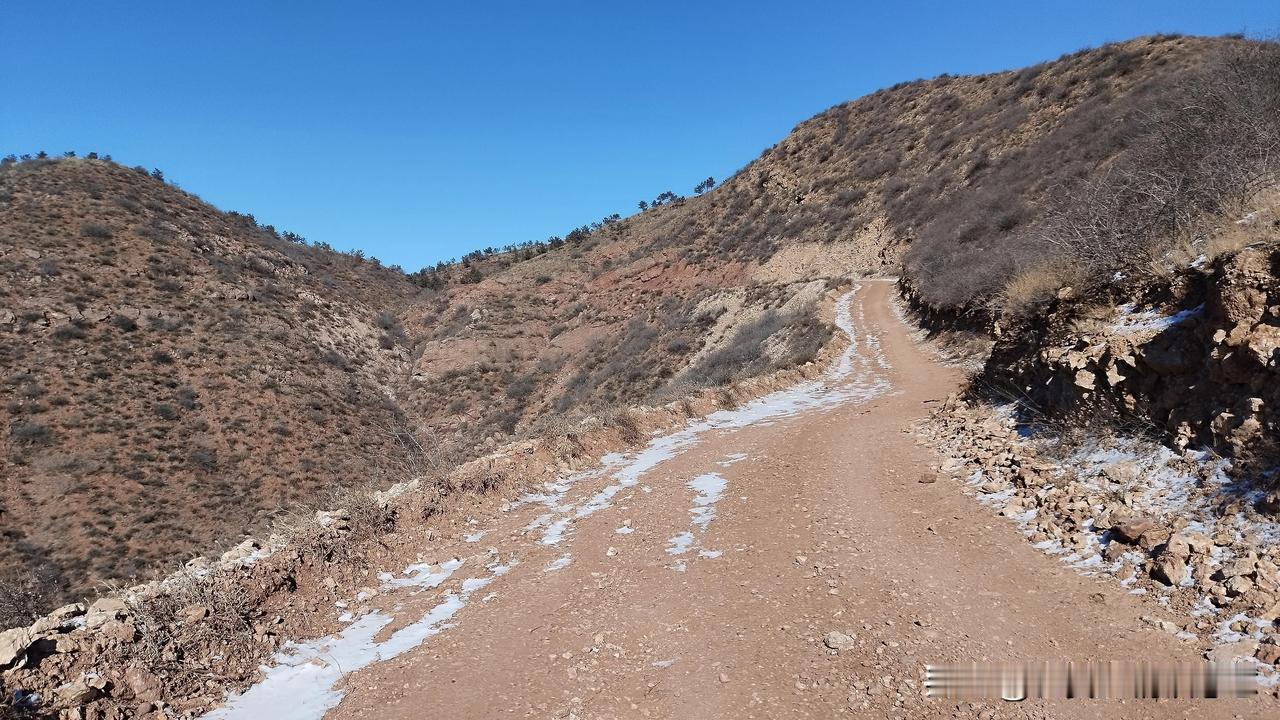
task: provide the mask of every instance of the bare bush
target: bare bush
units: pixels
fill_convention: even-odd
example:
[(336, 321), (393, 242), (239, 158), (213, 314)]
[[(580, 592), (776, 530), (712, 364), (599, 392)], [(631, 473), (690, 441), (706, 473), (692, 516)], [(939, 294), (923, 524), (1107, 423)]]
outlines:
[(604, 424), (618, 431), (625, 444), (632, 445), (638, 444), (645, 437), (634, 412), (627, 407), (606, 412), (601, 418)]
[(831, 327), (816, 319), (816, 310), (811, 306), (784, 312), (769, 310), (739, 328), (728, 344), (707, 354), (688, 370), (683, 379), (697, 386), (723, 386), (742, 378), (756, 375), (775, 369), (799, 365), (812, 360), (831, 337)]
[[(1258, 191), (1276, 183), (1280, 151), (1280, 48), (1275, 42), (1225, 40), (1213, 46), (1205, 63), (1150, 70), (1143, 81), (1119, 94), (1110, 90), (1118, 77), (1133, 75), (1140, 56), (1111, 47), (1097, 50), (1088, 83), (1072, 91), (1084, 97), (1060, 116), (1056, 126), (1029, 145), (1002, 153), (997, 161), (979, 156), (965, 172), (974, 186), (953, 194), (939, 207), (936, 189), (909, 191), (887, 206), (898, 229), (918, 233), (905, 258), (907, 275), (926, 303), (955, 313), (1017, 310), (1032, 289), (1046, 289), (1045, 267), (1072, 267), (1098, 285), (1108, 282), (1117, 269), (1128, 275), (1150, 271), (1153, 258), (1205, 235), (1206, 231), (1245, 206)], [(999, 96), (971, 112), (996, 114), (984, 121), (965, 119), (976, 137), (990, 138), (995, 126), (1018, 121), (1018, 114), (1004, 109)], [(1050, 71), (1034, 68), (1014, 76), (1014, 90), (1038, 94)], [(970, 164), (960, 157), (954, 167)]]
[(1123, 161), (1113, 170), (1066, 192), (1043, 230), (1045, 239), (1066, 257), (1095, 269), (1139, 268), (1149, 264), (1152, 253), (1204, 233), (1220, 217), (1238, 212), (1261, 190), (1274, 185), (1280, 177), (1280, 44), (1273, 42), (1236, 42), (1224, 49), (1176, 96), (1143, 114), (1137, 139)]
[(85, 223), (81, 228), (81, 234), (85, 237), (96, 239), (111, 239), (114, 235), (113, 230), (107, 225), (100, 223)]
[(25, 626), (42, 616), (53, 606), (59, 594), (56, 575), (48, 566), (7, 573), (0, 580), (0, 629)]

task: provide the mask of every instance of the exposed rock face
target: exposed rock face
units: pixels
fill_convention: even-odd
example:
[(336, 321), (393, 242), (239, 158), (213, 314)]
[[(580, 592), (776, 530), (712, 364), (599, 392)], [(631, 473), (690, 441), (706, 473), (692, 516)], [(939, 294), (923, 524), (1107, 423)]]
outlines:
[[(986, 375), (1005, 385), (1015, 383), (1038, 406), (1060, 414), (1090, 413), (1102, 407), (1112, 417), (1149, 419), (1175, 448), (1207, 448), (1232, 458), (1241, 472), (1267, 470), (1280, 460), (1280, 248), (1252, 247), (1221, 259), (1204, 270), (1189, 269), (1187, 276), (1149, 294), (1164, 294), (1163, 300), (1152, 299), (1144, 309), (1131, 304), (1117, 308), (1063, 304), (1048, 313), (1043, 326), (1030, 333), (1009, 334), (996, 345)], [(1266, 228), (1262, 234), (1280, 236), (1276, 228)]]
[(15, 664), (24, 657), (32, 641), (28, 628), (14, 628), (0, 632), (0, 669)]
[(1161, 555), (1152, 566), (1151, 575), (1154, 579), (1167, 585), (1176, 586), (1180, 585), (1188, 576), (1186, 563), (1183, 558), (1170, 555)]

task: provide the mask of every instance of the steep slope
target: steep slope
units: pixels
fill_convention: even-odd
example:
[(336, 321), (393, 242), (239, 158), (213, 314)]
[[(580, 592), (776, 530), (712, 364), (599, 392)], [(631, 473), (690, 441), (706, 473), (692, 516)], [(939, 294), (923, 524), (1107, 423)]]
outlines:
[[(1022, 70), (972, 77), (943, 77), (903, 84), (831, 109), (805, 122), (718, 188), (699, 197), (670, 199), (644, 212), (505, 258), (478, 258), (432, 278), (446, 280), (439, 308), (469, 309), (419, 360), (420, 379), (429, 379), (434, 365), (452, 372), (487, 372), (507, 362), (507, 394), (525, 398), (517, 404), (499, 398), (504, 427), (525, 427), (554, 410), (660, 397), (674, 388), (713, 382), (726, 372), (686, 367), (733, 357), (699, 346), (740, 331), (750, 347), (768, 345), (733, 312), (711, 323), (705, 311), (755, 296), (786, 297), (805, 281), (863, 273), (902, 273), (904, 293), (930, 329), (968, 330), (1014, 343), (1001, 362), (1026, 349), (1015, 342), (1037, 319), (1053, 313), (1059, 326), (1073, 321), (1059, 295), (1073, 307), (1141, 301), (1168, 289), (1178, 262), (1222, 250), (1221, 229), (1256, 208), (1251, 199), (1275, 180), (1280, 123), (1280, 55), (1275, 44), (1232, 38), (1156, 36), (1085, 50)], [(512, 356), (511, 333), (537, 338), (544, 350), (521, 359)], [(645, 337), (657, 331), (687, 353), (658, 353)], [(544, 281), (561, 302), (543, 305), (530, 298)], [(1233, 403), (1260, 396), (1245, 384)], [(1207, 424), (1217, 412), (1205, 411), (1196, 423)], [(657, 318), (677, 320), (664, 328)]]
[(171, 566), (208, 547), (235, 539), (273, 508), (295, 504), (336, 485), (367, 477), (372, 463), (397, 451), (390, 431), (406, 424), (389, 394), (410, 356), (398, 334), (393, 314), (417, 292), (400, 274), (340, 255), (279, 239), (246, 217), (224, 214), (159, 180), (103, 160), (28, 161), (0, 168), (0, 376), (6, 402), (0, 408), (0, 562), (10, 581), (34, 576), (74, 595), (156, 565)]

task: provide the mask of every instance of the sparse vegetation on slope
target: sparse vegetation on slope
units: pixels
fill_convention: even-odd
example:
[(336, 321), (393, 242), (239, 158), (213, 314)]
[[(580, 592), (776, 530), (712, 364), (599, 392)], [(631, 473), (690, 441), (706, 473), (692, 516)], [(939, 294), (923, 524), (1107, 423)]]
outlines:
[(416, 291), (400, 274), (349, 257), (283, 240), (243, 215), (224, 214), (152, 176), (99, 159), (30, 160), (0, 167), (0, 337), (0, 387), (4, 387), (0, 445), (0, 555), (5, 587), (22, 587), (38, 577), (46, 604), (91, 591), (106, 581), (173, 564), (220, 542), (230, 542), (273, 509), (302, 501), (319, 490), (367, 476), (370, 461), (395, 451), (382, 429), (407, 422), (386, 393), (406, 361), (407, 350), (379, 348), (387, 311), (396, 311)]
[[(1239, 190), (1265, 184), (1274, 129), (1274, 46), (1242, 40), (1161, 36), (1083, 51), (1030, 68), (978, 77), (942, 77), (899, 85), (820, 113), (719, 186), (708, 177), (687, 198), (665, 191), (631, 217), (611, 216), (546, 241), (478, 251), (412, 275), (260, 225), (252, 216), (221, 212), (164, 182), (160, 172), (127, 168), (99, 158), (7, 160), (0, 169), (0, 331), (0, 383), (4, 383), (2, 529), (9, 571), (52, 573), (60, 593), (84, 591), (107, 579), (126, 578), (227, 541), (267, 515), (339, 485), (378, 476), (377, 466), (403, 466), (404, 434), (449, 461), (463, 460), (551, 422), (679, 396), (688, 391), (807, 361), (831, 331), (811, 318), (829, 278), (903, 270), (905, 291), (929, 317), (983, 327), (1043, 311), (1068, 280), (1080, 290), (1118, 262), (1137, 272), (1150, 247), (1192, 243), (1200, 216), (1228, 213)], [(1185, 112), (1175, 101), (1214, 77), (1212, 107)], [(1099, 233), (1081, 207), (1108, 214)], [(1172, 188), (1159, 180), (1186, 175), (1196, 182)], [(1090, 203), (1100, 195), (1124, 202)]]

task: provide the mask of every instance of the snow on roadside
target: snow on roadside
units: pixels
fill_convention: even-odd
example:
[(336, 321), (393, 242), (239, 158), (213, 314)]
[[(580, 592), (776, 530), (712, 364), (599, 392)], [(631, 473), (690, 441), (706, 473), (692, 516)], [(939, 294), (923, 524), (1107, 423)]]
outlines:
[[(1085, 574), (1112, 574), (1134, 594), (1152, 593), (1159, 604), (1172, 608), (1187, 608), (1184, 624), (1196, 634), (1164, 621), (1178, 637), (1190, 641), (1200, 637), (1221, 647), (1218, 651), (1252, 660), (1259, 641), (1280, 645), (1280, 632), (1269, 619), (1280, 607), (1280, 599), (1274, 598), (1280, 524), (1251, 507), (1259, 495), (1232, 478), (1230, 462), (1202, 451), (1176, 452), (1159, 444), (1131, 438), (1111, 438), (1055, 453), (1056, 463), (1043, 463), (1029, 437), (1020, 431), (1011, 408), (977, 408), (952, 405), (936, 414), (932, 425), (921, 427), (952, 456), (941, 469), (960, 476), (977, 498), (1017, 525), (1036, 547)], [(1117, 535), (1117, 524), (1145, 522), (1137, 526), (1141, 541)], [(1172, 538), (1184, 544), (1195, 541), (1197, 549), (1165, 552)], [(1263, 679), (1270, 685), (1280, 680), (1267, 661)], [(1055, 445), (1054, 439), (1032, 435), (1040, 444)], [(1156, 322), (1147, 317), (1139, 321), (1149, 327)]]
[[(520, 499), (519, 503), (538, 503), (549, 509), (527, 526), (526, 530), (543, 530), (540, 542), (546, 545), (557, 545), (572, 533), (574, 523), (612, 506), (619, 493), (638, 484), (641, 477), (662, 464), (699, 444), (704, 437), (716, 431), (733, 430), (794, 416), (803, 412), (825, 409), (848, 402), (864, 402), (890, 391), (892, 385), (880, 370), (889, 367), (877, 343), (871, 343), (859, 333), (855, 324), (852, 307), (857, 287), (837, 299), (834, 324), (849, 338), (849, 344), (824, 377), (771, 393), (729, 410), (720, 410), (670, 433), (652, 438), (643, 449), (629, 453), (611, 453), (602, 457), (600, 467), (568, 476)], [(612, 481), (582, 502), (566, 501), (570, 489), (585, 480), (604, 476)], [(740, 456), (730, 456), (722, 461), (727, 464), (741, 460)]]
[(1204, 304), (1170, 314), (1165, 314), (1153, 309), (1138, 310), (1135, 304), (1129, 303), (1117, 307), (1117, 315), (1110, 328), (1116, 332), (1125, 333), (1146, 332), (1150, 331), (1159, 332), (1180, 324), (1203, 313), (1204, 309)]
[[(342, 700), (345, 692), (335, 687), (347, 674), (381, 661), (391, 659), (417, 647), (428, 638), (451, 626), (450, 620), (465, 606), (473, 594), (510, 570), (510, 565), (495, 564), (489, 566), (488, 576), (465, 579), (458, 591), (446, 592), (441, 600), (419, 619), (397, 630), (381, 641), (375, 640), (382, 630), (392, 624), (394, 616), (381, 612), (370, 612), (354, 620), (343, 630), (333, 635), (306, 642), (289, 643), (273, 657), (275, 665), (263, 668), (264, 678), (241, 695), (228, 697), (224, 706), (203, 716), (207, 720), (319, 720)], [(463, 563), (454, 559), (430, 571), (429, 566), (413, 565), (406, 568), (401, 579), (384, 579), (384, 588), (415, 586), (424, 590), (437, 587), (451, 576)]]

